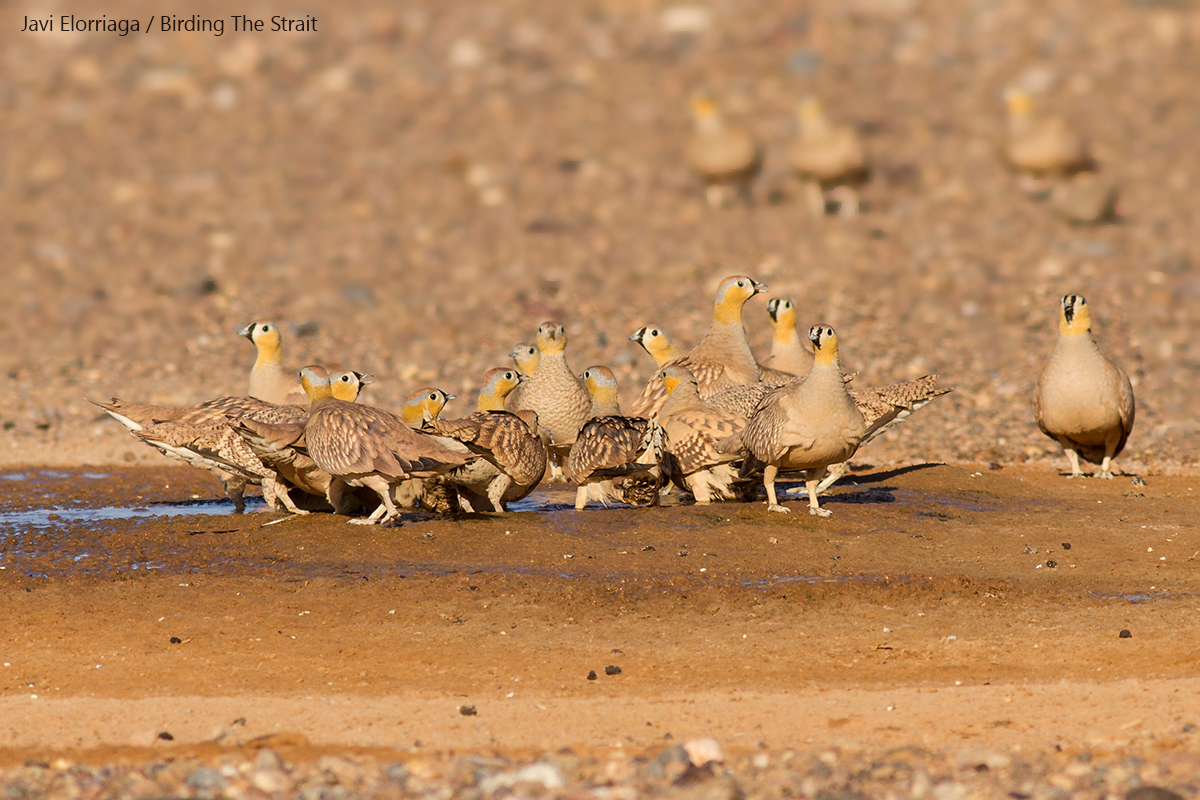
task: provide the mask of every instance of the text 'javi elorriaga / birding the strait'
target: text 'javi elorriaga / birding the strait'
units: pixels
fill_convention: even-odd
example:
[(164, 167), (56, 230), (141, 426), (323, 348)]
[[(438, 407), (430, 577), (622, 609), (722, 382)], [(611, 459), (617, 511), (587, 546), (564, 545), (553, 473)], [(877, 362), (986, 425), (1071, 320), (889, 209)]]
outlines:
[[(219, 36), (225, 35), (226, 21), (224, 17), (206, 18), (194, 14), (187, 17), (172, 15), (152, 15), (143, 28), (140, 20), (135, 18), (82, 17), (70, 14), (56, 16), (36, 17), (25, 16), (21, 32), (36, 33), (71, 32), (109, 32), (125, 36), (132, 33), (159, 31), (164, 32), (204, 32)], [(269, 20), (240, 14), (229, 16), (231, 32), (295, 32), (299, 33), (318, 32), (318, 18), (308, 14), (303, 17), (271, 16)]]

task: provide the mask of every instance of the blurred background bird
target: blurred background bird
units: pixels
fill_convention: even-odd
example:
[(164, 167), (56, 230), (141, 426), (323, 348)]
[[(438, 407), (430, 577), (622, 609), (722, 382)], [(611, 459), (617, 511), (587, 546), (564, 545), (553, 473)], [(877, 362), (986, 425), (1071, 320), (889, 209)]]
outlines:
[(854, 216), (861, 210), (857, 190), (868, 176), (867, 162), (863, 143), (852, 125), (832, 123), (825, 115), (821, 102), (811, 95), (800, 102), (796, 112), (797, 134), (788, 150), (789, 164), (804, 184), (806, 201), (810, 214), (822, 217), (826, 212), (827, 198), (835, 199), (839, 215), (850, 217)]
[(689, 167), (705, 185), (705, 197), (710, 207), (721, 207), (729, 202), (728, 189), (734, 190), (738, 198), (748, 203), (753, 203), (752, 184), (760, 171), (762, 163), (762, 151), (751, 133), (745, 128), (727, 122), (720, 112), (715, 99), (703, 92), (696, 92), (691, 96), (690, 105), (694, 129), (685, 144), (685, 156)]

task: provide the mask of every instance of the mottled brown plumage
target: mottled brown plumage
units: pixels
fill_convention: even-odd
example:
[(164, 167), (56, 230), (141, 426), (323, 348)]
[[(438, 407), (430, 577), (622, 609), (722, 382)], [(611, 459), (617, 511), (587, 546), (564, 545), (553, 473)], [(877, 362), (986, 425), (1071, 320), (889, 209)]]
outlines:
[(190, 464), (216, 473), (225, 482), (228, 496), (232, 486), (237, 497), (231, 496), (239, 513), (245, 508), (240, 496), (247, 484), (262, 485), (264, 499), (276, 510), (294, 510), (294, 504), (284, 488), (277, 485), (274, 472), (265, 466), (241, 437), (227, 423), (193, 424), (182, 422), (165, 422), (135, 431), (134, 435), (151, 445)]
[(739, 477), (740, 455), (720, 453), (716, 443), (739, 432), (747, 422), (743, 416), (704, 405), (700, 398), (694, 377), (684, 368), (676, 365), (665, 368), (662, 377), (669, 395), (657, 417), (666, 434), (664, 468), (668, 476), (676, 486), (691, 493), (698, 504), (706, 504), (716, 500), (747, 499), (752, 497), (756, 489), (755, 482)]
[(251, 409), (269, 407), (274, 404), (252, 397), (221, 397), (194, 406), (168, 406), (127, 402), (116, 398), (107, 403), (91, 401), (131, 430), (136, 431), (145, 426), (167, 422), (182, 422), (199, 425), (222, 422), (229, 413), (242, 413)]
[(578, 485), (575, 507), (581, 511), (591, 499), (606, 505), (611, 499), (636, 505), (657, 504), (663, 476), (661, 465), (664, 445), (662, 429), (657, 423), (642, 418), (621, 416), (617, 397), (617, 384), (612, 372), (606, 367), (596, 366), (584, 371), (583, 379), (592, 401), (590, 417), (581, 427), (567, 462), (567, 475)]
[[(850, 388), (848, 392), (866, 421), (868, 426), (859, 448), (893, 426), (902, 422), (933, 399), (951, 391), (937, 386), (938, 375), (929, 375), (915, 380), (864, 389)], [(750, 418), (767, 396), (776, 390), (791, 389), (804, 380), (806, 376), (776, 387), (763, 383), (734, 387), (718, 394), (706, 401), (707, 405)], [(828, 476), (818, 484), (818, 494), (826, 490), (848, 471), (848, 465), (842, 463), (831, 465)], [(848, 383), (854, 375), (843, 375), (843, 381)]]
[(513, 368), (493, 368), (486, 373), (477, 398), (477, 413), (458, 420), (441, 420), (436, 413), (426, 414), (423, 428), (451, 450), (476, 453), (482, 457), (437, 478), (455, 492), (455, 509), (471, 513), (486, 511), (505, 512), (507, 503), (524, 498), (542, 480), (547, 463), (546, 443), (550, 435), (538, 425), (536, 412), (527, 409), (512, 413), (503, 410), (505, 399), (525, 378)]
[[(295, 487), (311, 498), (302, 508), (289, 509), (296, 513), (305, 513), (309, 510), (333, 510), (341, 514), (350, 514), (371, 503), (371, 499), (344, 492), (337, 495), (346, 501), (334, 507), (330, 498), (330, 484), (333, 479), (327, 472), (319, 468), (308, 453), (305, 445), (304, 430), (310, 410), (296, 405), (268, 405), (238, 414), (229, 413), (229, 425), (246, 443), (264, 466), (276, 474), (276, 483), (290, 496), (289, 487)], [(356, 400), (362, 387), (370, 383), (369, 376), (351, 371), (342, 371), (331, 376), (331, 390), (334, 397), (351, 402)]]
[[(748, 344), (742, 320), (742, 308), (747, 300), (765, 290), (765, 286), (745, 276), (732, 276), (723, 280), (715, 297), (713, 321), (708, 332), (699, 344), (686, 355), (668, 363), (686, 367), (696, 379), (701, 397), (705, 399), (722, 390), (735, 386), (760, 381), (760, 371)], [(658, 412), (667, 396), (657, 370), (637, 400), (630, 407), (631, 415), (650, 417)]]
[(329, 395), (328, 377), (320, 367), (306, 367), (300, 374), (312, 402), (310, 415), (305, 427), (305, 439), (308, 452), (319, 467), (350, 486), (367, 486), (379, 495), (381, 505), (365, 522), (371, 524), (392, 522), (398, 515), (393, 496), (394, 486), (409, 478), (426, 478), (445, 473), (474, 459), (472, 455), (454, 452), (409, 427), (397, 416), (378, 408), (346, 402)]
[[(448, 484), (442, 474), (429, 478), (413, 478), (401, 482), (395, 487), (393, 495), (398, 506), (404, 508), (419, 508), (438, 514), (450, 514), (460, 510), (456, 488)], [(433, 387), (421, 387), (409, 393), (398, 415), (404, 423), (415, 430), (419, 430), (427, 419), (437, 419), (446, 405), (455, 395)], [(455, 452), (466, 453), (466, 449), (460, 444), (445, 440), (439, 440), (440, 444)]]
[(536, 342), (540, 355), (537, 371), (527, 380), (523, 380), (508, 396), (505, 406), (510, 411), (529, 409), (537, 412), (540, 422), (551, 434), (556, 444), (567, 445), (574, 441), (575, 434), (586, 419), (590, 403), (586, 390), (567, 363), (565, 356), (567, 337), (563, 326), (553, 322), (545, 322), (539, 328)]
[(928, 375), (915, 380), (899, 382), (878, 387), (848, 389), (848, 393), (862, 414), (867, 425), (860, 447), (871, 441), (885, 431), (904, 420), (934, 399), (950, 392), (951, 388), (937, 387), (938, 375)]
[[(918, 410), (931, 400), (953, 390), (937, 386), (938, 375), (929, 375), (918, 379), (863, 389), (853, 388), (847, 389), (870, 426), (864, 443), (876, 437), (894, 423), (902, 421), (913, 411)], [(773, 386), (765, 382), (734, 387), (717, 394), (705, 401), (706, 405), (748, 417), (752, 415), (766, 396), (776, 389), (785, 388), (796, 382), (802, 382), (806, 376), (801, 376), (785, 383)], [(853, 375), (844, 375), (843, 380), (848, 383)]]
[[(228, 413), (269, 406), (265, 401), (250, 397), (222, 397), (194, 406), (166, 406), (125, 402), (114, 397), (109, 403), (92, 402), (126, 427), (137, 438), (168, 456), (213, 473), (221, 480), (226, 495), (233, 503), (238, 514), (244, 511), (244, 495), (247, 485), (260, 485), (262, 477), (250, 466), (238, 466), (237, 461), (246, 459), (246, 454), (240, 451), (234, 452), (235, 444), (220, 442), (220, 432), (206, 430), (210, 427), (222, 428)], [(174, 445), (171, 441), (183, 441), (189, 438), (200, 439), (215, 452), (225, 449), (229, 463), (219, 458), (210, 457), (181, 445)], [(268, 487), (263, 494), (274, 507), (275, 497)], [(181, 425), (180, 430), (172, 431), (170, 425)], [(147, 436), (139, 435), (151, 429), (154, 435)]]
[(482, 458), (446, 473), (445, 479), (458, 486), (464, 510), (475, 512), (489, 510), (500, 513), (507, 511), (507, 504), (524, 498), (541, 482), (547, 468), (547, 452), (536, 432), (536, 416), (533, 429), (518, 415), (505, 411), (484, 411), (456, 420), (433, 419), (425, 423), (424, 431), (461, 442)]

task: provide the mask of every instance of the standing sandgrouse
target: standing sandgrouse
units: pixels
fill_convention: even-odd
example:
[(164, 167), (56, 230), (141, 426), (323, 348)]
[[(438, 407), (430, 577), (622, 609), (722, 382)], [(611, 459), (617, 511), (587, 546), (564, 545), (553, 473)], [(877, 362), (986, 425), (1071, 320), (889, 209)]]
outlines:
[(457, 486), (460, 506), (467, 512), (493, 511), (499, 513), (507, 511), (507, 504), (524, 498), (541, 482), (547, 467), (547, 452), (537, 432), (537, 418), (535, 412), (524, 410), (516, 414), (502, 410), (503, 398), (521, 382), (513, 369), (489, 370), (479, 401), (480, 410), (464, 418), (454, 420), (428, 419), (422, 430), (439, 437), (454, 441), (482, 458), (446, 473), (444, 479)]
[(590, 416), (579, 431), (567, 464), (568, 477), (577, 484), (575, 508), (581, 511), (589, 501), (596, 500), (607, 506), (610, 499), (640, 506), (657, 504), (663, 480), (662, 463), (664, 445), (662, 428), (655, 422), (644, 418), (622, 416), (619, 407), (617, 382), (611, 370), (603, 366), (594, 366), (585, 371), (582, 377), (591, 398)]
[(797, 113), (798, 135), (789, 148), (788, 156), (791, 166), (806, 185), (806, 199), (812, 216), (823, 216), (825, 212), (825, 199), (827, 191), (839, 201), (839, 215), (844, 216), (855, 216), (860, 208), (856, 189), (867, 177), (867, 165), (863, 145), (855, 129), (849, 125), (834, 124), (825, 116), (821, 103), (816, 98), (808, 97), (800, 103)]
[[(756, 383), (760, 380), (760, 370), (748, 344), (742, 318), (743, 306), (747, 300), (766, 289), (765, 285), (745, 276), (736, 275), (725, 278), (719, 286), (714, 303), (713, 321), (706, 335), (691, 352), (667, 364), (677, 364), (688, 369), (696, 379), (701, 398), (706, 399), (716, 393), (734, 386)], [(667, 396), (661, 380), (660, 371), (656, 371), (637, 400), (630, 407), (631, 415), (648, 417), (656, 414)]]
[(773, 298), (767, 302), (767, 311), (773, 331), (771, 353), (761, 366), (798, 376), (806, 375), (811, 368), (813, 361), (813, 355), (807, 346), (802, 341), (796, 329), (797, 314), (793, 302), (786, 298)]
[(284, 369), (282, 365), (282, 346), (278, 326), (269, 321), (254, 321), (238, 332), (254, 344), (257, 352), (256, 360), (250, 372), (248, 395), (280, 405), (292, 404), (308, 405), (309, 401), (297, 381), (295, 372)]
[(346, 402), (332, 397), (328, 376), (322, 367), (309, 366), (301, 370), (301, 381), (312, 403), (304, 434), (308, 451), (318, 466), (348, 486), (366, 486), (378, 495), (381, 505), (367, 519), (351, 521), (368, 524), (387, 524), (399, 517), (392, 493), (398, 484), (411, 478), (427, 478), (442, 474), (473, 460), (475, 456), (450, 451), (424, 434), (414, 431), (397, 416), (378, 408)]
[(662, 379), (669, 396), (657, 415), (666, 435), (664, 466), (668, 476), (676, 486), (691, 493), (698, 504), (731, 499), (752, 499), (757, 485), (751, 480), (740, 477), (738, 463), (742, 455), (720, 453), (716, 447), (717, 443), (739, 432), (746, 424), (746, 418), (737, 413), (709, 407), (701, 401), (695, 379), (686, 368), (673, 364), (662, 371)]
[(847, 391), (838, 362), (838, 336), (829, 326), (814, 326), (808, 335), (814, 347), (814, 364), (806, 377), (772, 390), (766, 394), (741, 432), (721, 442), (718, 449), (730, 453), (746, 452), (756, 461), (764, 464), (764, 484), (767, 491), (769, 511), (788, 513), (788, 509), (778, 503), (774, 483), (779, 470), (804, 470), (809, 496), (810, 514), (828, 517), (832, 512), (819, 507), (817, 487), (830, 465), (847, 461), (856, 451), (868, 429), (865, 418)]
[(640, 345), (654, 360), (660, 368), (681, 355), (665, 331), (660, 326), (643, 326), (629, 336), (630, 340)]
[(687, 141), (685, 151), (688, 166), (706, 184), (706, 200), (711, 207), (719, 207), (725, 203), (725, 186), (735, 187), (740, 197), (747, 202), (752, 201), (751, 186), (761, 167), (762, 155), (758, 144), (748, 130), (728, 123), (721, 115), (714, 100), (707, 95), (697, 94), (691, 98), (691, 109), (693, 120), (693, 132)]
[(1102, 353), (1091, 335), (1090, 310), (1083, 296), (1068, 295), (1062, 298), (1058, 341), (1038, 380), (1033, 401), (1035, 418), (1041, 431), (1061, 444), (1071, 466), (1071, 477), (1082, 477), (1079, 458), (1101, 466), (1100, 478), (1112, 478), (1111, 460), (1122, 451), (1134, 425), (1135, 399), (1129, 377)]

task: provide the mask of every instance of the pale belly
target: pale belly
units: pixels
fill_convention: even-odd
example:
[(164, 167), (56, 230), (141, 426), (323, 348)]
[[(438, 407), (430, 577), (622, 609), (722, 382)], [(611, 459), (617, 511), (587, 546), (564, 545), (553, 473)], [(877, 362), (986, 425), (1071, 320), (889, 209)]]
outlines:
[(464, 486), (479, 494), (486, 495), (488, 487), (500, 473), (496, 466), (482, 457), (468, 464), (453, 471), (451, 477), (454, 482)]
[(1093, 387), (1083, 383), (1062, 380), (1048, 387), (1043, 399), (1042, 412), (1042, 425), (1052, 434), (1065, 436), (1082, 445), (1102, 445), (1107, 435), (1122, 424), (1116, 398), (1100, 397)]
[(848, 460), (857, 449), (857, 439), (851, 443), (843, 442), (825, 446), (815, 446), (810, 448), (794, 447), (790, 448), (779, 462), (780, 469), (787, 470), (817, 469)]

